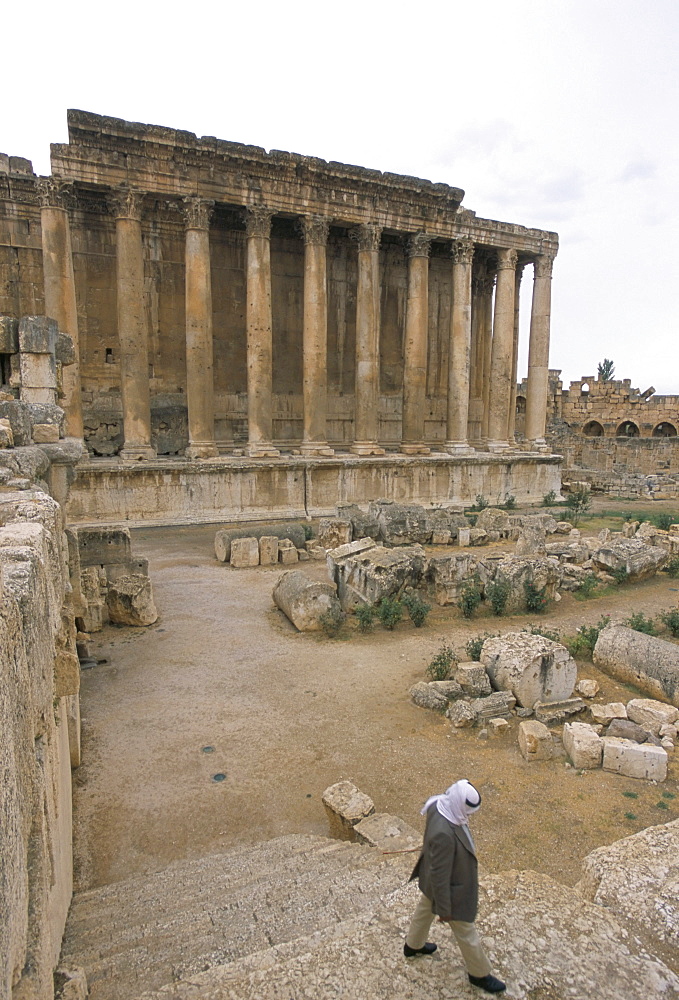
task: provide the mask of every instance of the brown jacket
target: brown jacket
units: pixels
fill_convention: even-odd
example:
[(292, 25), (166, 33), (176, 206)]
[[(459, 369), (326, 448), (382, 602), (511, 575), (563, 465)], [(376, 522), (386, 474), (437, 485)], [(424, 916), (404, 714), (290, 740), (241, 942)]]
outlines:
[(445, 921), (455, 920), (474, 922), (478, 906), (478, 866), (476, 856), (463, 828), (452, 824), (441, 815), (434, 802), (428, 811), (422, 852), (412, 873), (410, 881), (417, 878), (420, 890), (431, 900), (434, 913)]

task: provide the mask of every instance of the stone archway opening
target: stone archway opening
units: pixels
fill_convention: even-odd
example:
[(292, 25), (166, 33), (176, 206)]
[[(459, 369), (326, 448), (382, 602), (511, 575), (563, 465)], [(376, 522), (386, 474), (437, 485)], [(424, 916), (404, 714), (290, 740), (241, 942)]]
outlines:
[(590, 388), (589, 384), (590, 383), (586, 382), (581, 385), (581, 395), (585, 395), (589, 394)]
[(604, 437), (604, 429), (601, 423), (595, 420), (592, 420), (583, 426), (583, 435), (590, 437)]
[(652, 437), (657, 438), (662, 438), (677, 437), (677, 429), (675, 425), (669, 422), (661, 422), (652, 430)]
[(517, 395), (516, 400), (516, 414), (525, 414), (526, 410), (526, 398), (520, 395)]
[(631, 438), (640, 436), (639, 427), (632, 421), (626, 420), (619, 425), (616, 431), (616, 437), (626, 437)]

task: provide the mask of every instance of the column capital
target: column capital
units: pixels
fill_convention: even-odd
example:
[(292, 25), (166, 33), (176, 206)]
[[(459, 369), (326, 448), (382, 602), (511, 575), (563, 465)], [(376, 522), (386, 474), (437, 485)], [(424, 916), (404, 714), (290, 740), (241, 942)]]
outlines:
[(109, 197), (110, 206), (113, 213), (117, 219), (130, 219), (141, 223), (142, 208), (144, 196), (144, 192), (126, 186), (122, 186), (110, 192)]
[(358, 242), (358, 252), (367, 251), (372, 252), (379, 251), (382, 231), (382, 227), (374, 224), (361, 224), (350, 231), (350, 237)]
[(549, 255), (539, 255), (534, 262), (534, 276), (540, 278), (551, 278), (554, 259), (554, 257)]
[(313, 245), (326, 246), (328, 237), (330, 224), (330, 220), (324, 216), (316, 215), (311, 216), (303, 216), (300, 221), (300, 228), (305, 245)]
[(41, 208), (57, 208), (66, 210), (75, 207), (75, 195), (73, 182), (50, 176), (38, 178), (37, 185), (38, 198)]
[(418, 232), (409, 235), (406, 240), (406, 252), (409, 257), (429, 257), (430, 253), (432, 237), (423, 232)]
[(247, 237), (256, 237), (270, 239), (271, 227), (271, 220), (274, 213), (264, 205), (252, 205), (246, 207), (245, 221)]
[(472, 239), (465, 238), (453, 241), (451, 252), (455, 264), (471, 264), (473, 260), (475, 245)]
[(497, 267), (498, 271), (506, 269), (514, 270), (516, 267), (518, 259), (518, 255), (516, 250), (509, 248), (498, 249), (497, 256)]
[(197, 196), (191, 196), (182, 198), (182, 210), (186, 229), (208, 230), (214, 206), (214, 201), (203, 199)]

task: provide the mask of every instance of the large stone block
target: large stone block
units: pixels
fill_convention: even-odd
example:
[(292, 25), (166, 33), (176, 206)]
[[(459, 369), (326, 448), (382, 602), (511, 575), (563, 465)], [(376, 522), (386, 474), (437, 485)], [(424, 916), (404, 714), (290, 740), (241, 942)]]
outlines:
[(221, 529), (216, 532), (214, 543), (216, 558), (222, 562), (229, 562), (230, 558), (232, 540), (236, 538), (249, 537), (259, 538), (263, 536), (275, 536), (280, 539), (287, 539), (293, 542), (295, 548), (304, 548), (306, 539), (305, 525), (292, 523), (283, 525), (266, 524), (249, 524), (241, 528)]
[(476, 527), (484, 529), (486, 531), (499, 531), (501, 535), (506, 537), (509, 533), (510, 527), (510, 516), (506, 511), (495, 508), (488, 507), (481, 510), (476, 519)]
[(633, 684), (650, 695), (668, 700), (679, 707), (679, 646), (662, 639), (644, 634), (621, 625), (611, 624), (600, 632), (593, 654), (593, 661), (601, 670), (617, 679)]
[(19, 351), (33, 354), (55, 354), (58, 334), (58, 325), (56, 321), (46, 316), (23, 316), (19, 321), (18, 331)]
[(570, 697), (577, 677), (577, 666), (565, 647), (541, 636), (520, 632), (487, 639), (482, 648), (481, 661), (487, 672), (494, 687), (512, 692), (520, 706), (531, 709), (536, 703), (561, 701)]
[(432, 528), (426, 512), (423, 507), (383, 501), (378, 501), (369, 505), (369, 513), (377, 519), (379, 527), (379, 537), (389, 546), (410, 546), (414, 544), (425, 544), (431, 540)]
[(0, 418), (5, 418), (9, 420), (12, 431), (14, 447), (30, 446), (32, 442), (30, 417), (28, 408), (18, 400), (0, 400)]
[(17, 353), (19, 349), (18, 328), (18, 320), (14, 317), (4, 315), (0, 317), (0, 354), (12, 354)]
[(258, 539), (251, 537), (239, 538), (233, 540), (231, 546), (230, 564), (234, 569), (254, 567), (259, 565), (259, 544)]
[(505, 691), (496, 691), (489, 695), (477, 698), (471, 700), (470, 707), (475, 713), (479, 723), (485, 720), (493, 718), (505, 718), (509, 717), (516, 703), (514, 696), (510, 693)]
[(357, 504), (337, 503), (337, 510), (338, 518), (351, 521), (353, 532), (353, 537), (357, 539), (369, 537), (373, 539), (379, 539), (379, 525), (377, 516), (374, 513), (364, 512)]
[(529, 582), (538, 589), (543, 589), (548, 600), (554, 599), (560, 579), (558, 562), (554, 559), (543, 557), (521, 557), (507, 556), (498, 563), (495, 580), (499, 583), (506, 583), (509, 588), (509, 596), (506, 607), (506, 613), (516, 613), (525, 611), (526, 607), (525, 590), (525, 582)]
[(327, 549), (333, 549), (351, 542), (353, 529), (351, 521), (347, 519), (331, 518), (321, 518), (319, 523), (318, 536), (318, 540), (320, 545)]
[(516, 544), (515, 556), (532, 556), (545, 555), (546, 551), (545, 546), (545, 530), (543, 526), (542, 519), (538, 516), (533, 517), (525, 516), (523, 521)]
[(629, 582), (636, 582), (647, 578), (656, 574), (658, 570), (663, 568), (668, 559), (668, 552), (662, 548), (646, 544), (643, 540), (634, 538), (616, 540), (613, 544), (603, 546), (592, 553), (592, 561), (596, 567), (609, 573), (625, 570)]
[[(278, 556), (280, 564), (287, 565), (296, 564), (299, 560), (299, 553), (293, 542), (288, 539), (280, 539), (278, 547)], [(235, 540), (233, 544), (238, 544)]]
[(553, 742), (550, 730), (543, 724), (534, 720), (528, 720), (520, 722), (518, 737), (519, 747), (523, 757), (528, 761), (542, 761), (551, 759), (553, 755)]
[(129, 564), (132, 558), (130, 530), (124, 527), (103, 527), (87, 528), (81, 527), (77, 529), (81, 568), (117, 564)]
[(675, 706), (651, 699), (631, 699), (627, 705), (627, 717), (649, 732), (656, 736), (660, 736), (660, 731), (663, 726), (673, 725), (679, 717), (679, 710)]
[(586, 769), (601, 767), (603, 752), (603, 741), (591, 725), (575, 722), (564, 726), (563, 735), (563, 742), (564, 748), (575, 768)]
[(607, 725), (613, 720), (626, 720), (628, 716), (625, 705), (621, 703), (610, 703), (606, 704), (590, 704), (590, 710), (593, 720), (597, 723), (603, 725)]
[(471, 662), (459, 663), (455, 670), (454, 677), (464, 693), (469, 696), (475, 698), (486, 696), (491, 694), (491, 687), (490, 680), (483, 664), (472, 661)]
[(274, 588), (272, 596), (275, 604), (288, 618), (299, 631), (318, 631), (322, 626), (320, 620), (321, 616), (328, 612), (339, 612), (340, 608), (335, 590), (331, 585), (313, 581), (300, 570), (291, 570), (282, 575)]
[(629, 777), (660, 781), (664, 781), (667, 773), (667, 752), (661, 747), (657, 747), (648, 743), (640, 744), (629, 740), (604, 736), (603, 769)]
[(260, 565), (273, 565), (278, 563), (279, 539), (275, 536), (261, 536), (259, 540), (259, 559)]
[(111, 623), (135, 626), (147, 626), (152, 624), (157, 620), (158, 616), (154, 602), (151, 582), (148, 577), (140, 575), (121, 576), (109, 585), (106, 600)]
[(422, 835), (398, 817), (387, 814), (378, 814), (374, 813), (358, 822), (353, 828), (356, 841), (378, 849), (385, 853), (392, 853), (412, 851), (422, 845)]
[(461, 587), (474, 573), (476, 566), (476, 558), (471, 552), (453, 552), (445, 555), (433, 556), (428, 563), (427, 576), (434, 586), (435, 601), (440, 605), (447, 605), (456, 603), (459, 597)]
[(360, 821), (374, 813), (374, 803), (368, 796), (363, 793), (350, 781), (341, 781), (325, 789), (322, 795), (322, 801), (328, 818), (331, 836), (344, 840), (356, 840), (354, 828)]
[(410, 696), (413, 703), (420, 707), (434, 711), (445, 712), (449, 705), (449, 700), (445, 693), (426, 682), (418, 682), (410, 688)]
[(344, 610), (350, 610), (362, 601), (374, 604), (385, 597), (390, 597), (407, 586), (417, 587), (421, 582), (426, 566), (426, 556), (423, 548), (419, 545), (394, 549), (378, 546), (346, 558), (336, 564), (334, 576), (340, 601)]

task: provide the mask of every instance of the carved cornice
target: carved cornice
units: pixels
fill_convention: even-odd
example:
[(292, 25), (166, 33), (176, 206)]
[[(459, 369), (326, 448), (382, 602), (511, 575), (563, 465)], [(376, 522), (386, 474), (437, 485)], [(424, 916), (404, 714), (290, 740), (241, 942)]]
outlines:
[(408, 236), (406, 242), (406, 250), (408, 257), (429, 257), (431, 248), (432, 237), (423, 232), (418, 232)]
[(516, 268), (518, 257), (517, 251), (513, 249), (499, 249), (497, 255), (497, 267), (498, 271), (507, 269), (512, 270)]
[(144, 192), (128, 187), (123, 186), (111, 192), (109, 197), (111, 210), (116, 219), (130, 219), (136, 221), (141, 222), (143, 200), (144, 198)]
[(459, 240), (454, 241), (452, 245), (452, 256), (455, 264), (472, 264), (475, 248), (474, 242), (470, 239), (463, 238)]
[(305, 245), (315, 245), (326, 246), (328, 237), (330, 223), (327, 217), (316, 215), (314, 216), (304, 216), (300, 221), (300, 228)]
[(203, 199), (197, 196), (182, 198), (182, 207), (185, 225), (185, 229), (191, 229), (208, 230), (214, 206), (214, 201)]
[(245, 215), (245, 221), (247, 237), (257, 237), (269, 239), (271, 231), (271, 220), (273, 212), (265, 206), (257, 205), (259, 206), (248, 206)]
[(374, 224), (362, 224), (350, 231), (350, 237), (358, 242), (358, 252), (367, 251), (372, 252), (379, 251), (382, 231), (382, 227)]
[(537, 278), (551, 278), (552, 276), (554, 257), (547, 255), (541, 255), (534, 260), (534, 276)]
[(38, 200), (41, 208), (57, 208), (67, 210), (76, 206), (74, 187), (72, 182), (49, 176), (38, 178), (37, 183)]

